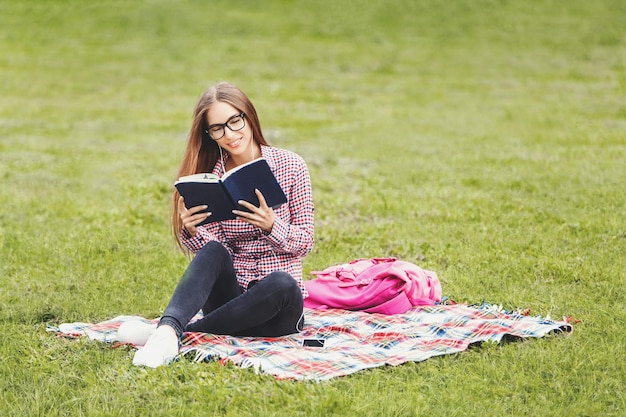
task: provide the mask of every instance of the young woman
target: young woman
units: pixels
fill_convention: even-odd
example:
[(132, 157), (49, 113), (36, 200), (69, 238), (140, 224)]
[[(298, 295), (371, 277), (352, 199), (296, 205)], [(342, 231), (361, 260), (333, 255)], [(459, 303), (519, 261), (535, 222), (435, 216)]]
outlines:
[[(289, 201), (275, 210), (267, 205), (262, 194), (257, 191), (259, 206), (240, 202), (248, 211), (236, 211), (237, 219), (198, 225), (211, 214), (201, 212), (206, 206), (187, 207), (182, 197), (175, 191), (173, 198), (173, 229), (181, 247), (196, 254), (179, 282), (156, 330), (152, 329), (145, 345), (136, 352), (132, 364), (154, 367), (169, 363), (178, 353), (179, 340), (183, 332), (202, 332), (243, 336), (279, 336), (299, 332), (303, 324), (303, 298), (307, 295), (303, 284), (301, 259), (312, 250), (314, 242), (314, 209), (309, 172), (303, 159), (292, 152), (272, 147), (265, 141), (254, 106), (243, 92), (230, 83), (220, 83), (208, 89), (201, 97), (197, 105), (185, 152), (178, 174), (182, 176), (205, 172), (211, 172), (220, 176), (229, 170), (260, 157), (266, 159)], [(200, 309), (204, 313), (200, 319), (190, 322)]]

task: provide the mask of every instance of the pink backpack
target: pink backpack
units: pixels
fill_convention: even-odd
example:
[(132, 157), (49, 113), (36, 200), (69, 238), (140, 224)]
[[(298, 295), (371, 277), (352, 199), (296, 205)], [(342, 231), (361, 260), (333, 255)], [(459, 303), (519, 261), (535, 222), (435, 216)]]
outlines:
[(441, 285), (436, 273), (424, 270), (413, 264), (393, 258), (373, 258), (355, 260), (347, 264), (332, 266), (320, 271), (311, 272), (318, 278), (305, 282), (305, 286), (310, 295), (304, 301), (305, 307), (316, 309), (338, 308), (348, 310), (360, 310), (371, 313), (394, 314), (404, 313), (414, 306), (421, 305), (432, 305), (441, 300), (442, 292)]

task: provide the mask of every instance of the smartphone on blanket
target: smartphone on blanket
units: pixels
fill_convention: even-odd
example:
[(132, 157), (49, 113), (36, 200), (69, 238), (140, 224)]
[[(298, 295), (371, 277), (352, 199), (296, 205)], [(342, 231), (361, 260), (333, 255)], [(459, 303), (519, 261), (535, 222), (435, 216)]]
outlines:
[(325, 339), (320, 339), (316, 338), (314, 339), (303, 339), (302, 344), (302, 346), (307, 347), (324, 347), (325, 341)]

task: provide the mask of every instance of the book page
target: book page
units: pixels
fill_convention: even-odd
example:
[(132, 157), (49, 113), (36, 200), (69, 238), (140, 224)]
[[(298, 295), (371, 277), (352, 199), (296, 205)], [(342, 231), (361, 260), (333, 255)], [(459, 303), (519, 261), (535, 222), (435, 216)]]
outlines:
[(185, 182), (219, 182), (219, 177), (211, 173), (198, 173), (200, 174), (195, 174), (181, 177), (177, 180), (175, 184)]

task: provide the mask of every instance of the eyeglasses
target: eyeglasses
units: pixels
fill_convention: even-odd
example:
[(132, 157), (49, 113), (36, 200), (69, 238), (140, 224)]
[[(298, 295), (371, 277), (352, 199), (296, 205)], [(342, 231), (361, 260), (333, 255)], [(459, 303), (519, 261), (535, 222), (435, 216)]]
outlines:
[(239, 131), (245, 127), (245, 112), (240, 112), (242, 113), (231, 116), (225, 123), (221, 124), (214, 124), (210, 125), (206, 130), (205, 128), (205, 133), (209, 135), (210, 138), (216, 141), (222, 138), (225, 134), (225, 127), (227, 127), (232, 131)]

